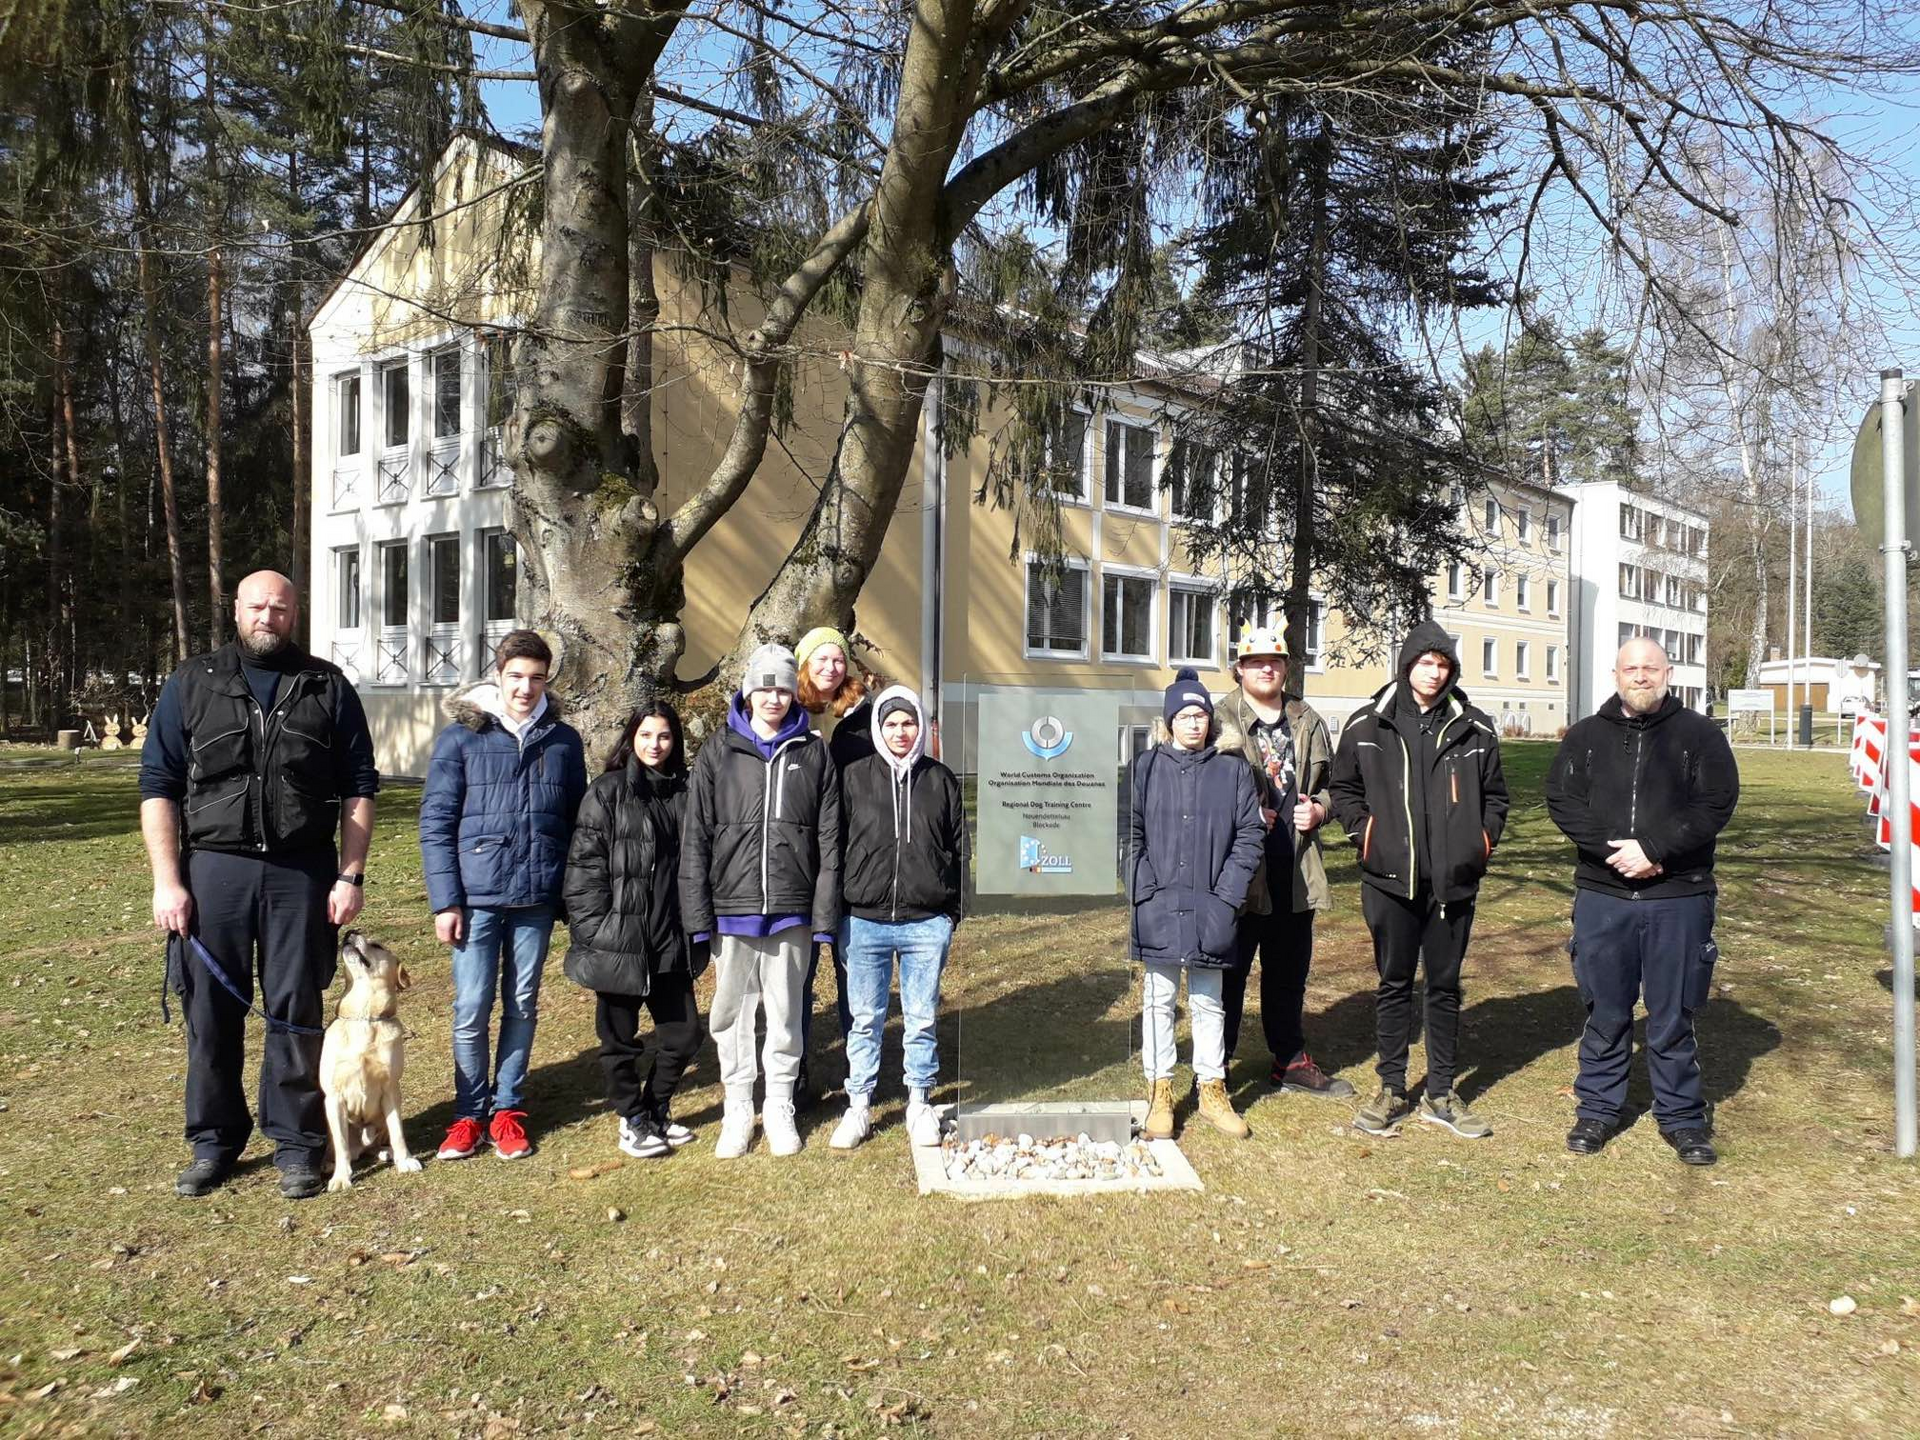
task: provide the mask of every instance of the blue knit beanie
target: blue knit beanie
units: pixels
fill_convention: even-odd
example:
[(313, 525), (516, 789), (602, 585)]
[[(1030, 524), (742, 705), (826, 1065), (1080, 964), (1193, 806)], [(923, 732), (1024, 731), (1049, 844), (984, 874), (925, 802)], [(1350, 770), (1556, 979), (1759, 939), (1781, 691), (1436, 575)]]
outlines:
[(1166, 689), (1163, 710), (1163, 720), (1170, 726), (1175, 715), (1187, 708), (1198, 706), (1211, 718), (1214, 708), (1213, 701), (1199, 680), (1196, 671), (1189, 666), (1178, 671), (1174, 682)]

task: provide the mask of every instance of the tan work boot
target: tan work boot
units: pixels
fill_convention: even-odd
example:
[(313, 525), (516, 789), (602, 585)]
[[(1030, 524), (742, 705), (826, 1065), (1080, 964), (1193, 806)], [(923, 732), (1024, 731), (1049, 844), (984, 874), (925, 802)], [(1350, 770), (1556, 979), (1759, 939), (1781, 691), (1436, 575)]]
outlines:
[(1201, 1117), (1207, 1120), (1222, 1132), (1235, 1138), (1247, 1138), (1251, 1129), (1233, 1108), (1224, 1080), (1215, 1079), (1201, 1082), (1198, 1088), (1198, 1111)]
[(1173, 1085), (1171, 1078), (1162, 1078), (1150, 1082), (1149, 1099), (1151, 1105), (1142, 1130), (1143, 1138), (1150, 1140), (1171, 1138), (1174, 1132)]

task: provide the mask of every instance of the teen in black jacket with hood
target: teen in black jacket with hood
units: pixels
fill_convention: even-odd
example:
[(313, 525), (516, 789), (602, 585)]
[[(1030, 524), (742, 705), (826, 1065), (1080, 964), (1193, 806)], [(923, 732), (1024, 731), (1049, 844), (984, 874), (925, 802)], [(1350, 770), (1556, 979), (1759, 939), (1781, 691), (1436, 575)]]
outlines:
[(1485, 1138), (1491, 1128), (1470, 1113), (1453, 1089), (1461, 994), (1460, 977), (1480, 882), (1504, 826), (1509, 804), (1494, 724), (1457, 688), (1459, 661), (1450, 635), (1430, 619), (1415, 626), (1400, 650), (1396, 679), (1350, 716), (1340, 738), (1329, 785), (1335, 814), (1360, 850), (1363, 915), (1373, 938), (1379, 979), (1376, 1002), (1381, 1090), (1356, 1114), (1356, 1127), (1375, 1133), (1389, 1131), (1412, 1112), (1405, 1091), (1415, 970), (1425, 956), (1428, 1077), (1419, 1117), (1469, 1138)]
[[(691, 946), (681, 926), (678, 887), (680, 836), (686, 801), (686, 772), (680, 719), (671, 705), (657, 701), (635, 711), (608, 762), (607, 772), (593, 782), (581, 804), (570, 845), (564, 882), (571, 942), (565, 961), (566, 976), (596, 994), (596, 1028), (609, 1103), (620, 1120), (620, 1150), (637, 1158), (659, 1158), (694, 1138), (690, 1129), (670, 1119), (670, 1100), (704, 1036), (692, 985), (707, 963), (708, 945)], [(656, 1056), (643, 1081), (640, 1065), (645, 1049), (637, 1031), (642, 1007), (653, 1016)]]

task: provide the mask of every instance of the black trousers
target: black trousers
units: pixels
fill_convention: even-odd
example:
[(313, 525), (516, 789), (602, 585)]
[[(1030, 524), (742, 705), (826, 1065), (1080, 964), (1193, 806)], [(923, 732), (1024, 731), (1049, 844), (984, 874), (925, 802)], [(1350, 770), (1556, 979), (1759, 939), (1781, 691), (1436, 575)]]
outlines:
[[(601, 1042), (599, 1056), (611, 1109), (625, 1119), (645, 1113), (663, 1117), (683, 1074), (696, 1055), (705, 1033), (696, 1005), (691, 977), (684, 974), (656, 976), (649, 995), (637, 996), (596, 992), (596, 1031)], [(643, 1080), (641, 1063), (645, 1048), (638, 1031), (642, 1007), (653, 1017), (656, 1055)]]
[(1379, 981), (1376, 996), (1378, 1072), (1382, 1085), (1404, 1093), (1413, 1014), (1413, 983), (1418, 965), (1425, 960), (1425, 1032), (1428, 1067), (1427, 1094), (1438, 1099), (1453, 1087), (1461, 1000), (1461, 971), (1473, 921), (1475, 901), (1451, 902), (1443, 907), (1426, 888), (1410, 900), (1389, 895), (1370, 885), (1362, 884), (1362, 913), (1373, 940)]
[(1645, 1046), (1656, 1122), (1663, 1131), (1705, 1125), (1706, 1109), (1693, 1020), (1709, 997), (1718, 950), (1713, 938), (1716, 902), (1713, 895), (1655, 898), (1625, 897), (1579, 888), (1575, 897), (1571, 950), (1576, 982), (1588, 1016), (1579, 1047), (1579, 1068), (1575, 1086), (1578, 1117), (1614, 1125), (1626, 1104), (1635, 1003), (1644, 995), (1647, 1017)]
[(1224, 1044), (1226, 1060), (1234, 1058), (1243, 1018), (1246, 992), (1256, 953), (1259, 959), (1261, 1018), (1265, 1042), (1274, 1061), (1284, 1067), (1305, 1052), (1303, 1028), (1304, 995), (1313, 955), (1315, 911), (1294, 911), (1289, 907), (1266, 915), (1248, 913), (1239, 918), (1236, 934), (1236, 963), (1223, 974)]
[[(237, 987), (271, 1017), (316, 1030), (323, 1024), (323, 999), (337, 965), (337, 929), (328, 920), (327, 901), (339, 865), (332, 851), (288, 857), (261, 857), (195, 850), (187, 859), (187, 883), (194, 902), (193, 932)], [(189, 951), (175, 981), (181, 993), (188, 1046), (185, 1135), (196, 1156), (231, 1163), (244, 1149), (253, 1127), (243, 1088), (247, 1008), (207, 973), (203, 963)], [(276, 1145), (276, 1165), (322, 1164), (328, 1142), (317, 1070), (323, 1037), (269, 1028), (264, 1040), (258, 1095), (259, 1128)]]

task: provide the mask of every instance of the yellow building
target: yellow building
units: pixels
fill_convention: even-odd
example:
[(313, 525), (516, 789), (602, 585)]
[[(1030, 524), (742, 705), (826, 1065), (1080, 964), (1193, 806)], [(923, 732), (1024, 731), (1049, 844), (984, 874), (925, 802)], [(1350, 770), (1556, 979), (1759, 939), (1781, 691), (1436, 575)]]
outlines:
[[(1476, 558), (1442, 568), (1433, 578), (1433, 617), (1452, 635), (1462, 663), (1459, 685), (1508, 733), (1553, 736), (1569, 723), (1569, 613), (1573, 602), (1571, 552), (1573, 502), (1566, 494), (1523, 483), (1510, 483), (1456, 496), (1462, 530), (1473, 538)], [(1306, 668), (1308, 696), (1334, 726), (1388, 681), (1401, 637), (1354, 630), (1338, 612), (1327, 618), (1325, 647), (1316, 642)]]
[[(313, 313), (312, 647), (356, 673), (386, 773), (421, 775), (447, 690), (487, 670), (493, 644), (521, 613), (499, 425), (508, 405), (495, 336), (530, 311), (539, 236), (516, 218), (538, 156), (460, 136), (438, 164), (430, 244), (413, 194)], [(1008, 413), (988, 385), (975, 435), (951, 458), (935, 434), (944, 379), (935, 377), (899, 507), (855, 615), (873, 667), (925, 694), (949, 760), (971, 770), (970, 719), (980, 687), (1121, 692), (1115, 763), (1141, 746), (1174, 670), (1191, 664), (1216, 694), (1231, 688), (1229, 626), (1267, 615), (1227, 615), (1220, 561), (1201, 567), (1186, 554), (1180, 488), (1164, 483), (1180, 393), (1147, 379), (1070, 414), (1057, 562), (1016, 541), (1015, 511), (977, 500)], [(1519, 483), (1459, 498), (1463, 526), (1480, 539), (1480, 559), (1434, 576), (1434, 612), (1458, 641), (1466, 691), (1510, 732), (1552, 735), (1567, 722), (1572, 497)], [(791, 369), (792, 415), (740, 501), (689, 557), (684, 674), (699, 674), (732, 644), (747, 608), (787, 553), (828, 473), (845, 403), (845, 328), (816, 315), (801, 328)], [(760, 317), (755, 301), (736, 291), (723, 317), (697, 285), (664, 260), (655, 266), (662, 311), (655, 338), (654, 443), (667, 513), (705, 480), (726, 445), (735, 412), (733, 357), (713, 332), (745, 333)], [(1398, 635), (1371, 636), (1317, 602), (1292, 679), (1335, 726), (1386, 682)]]

